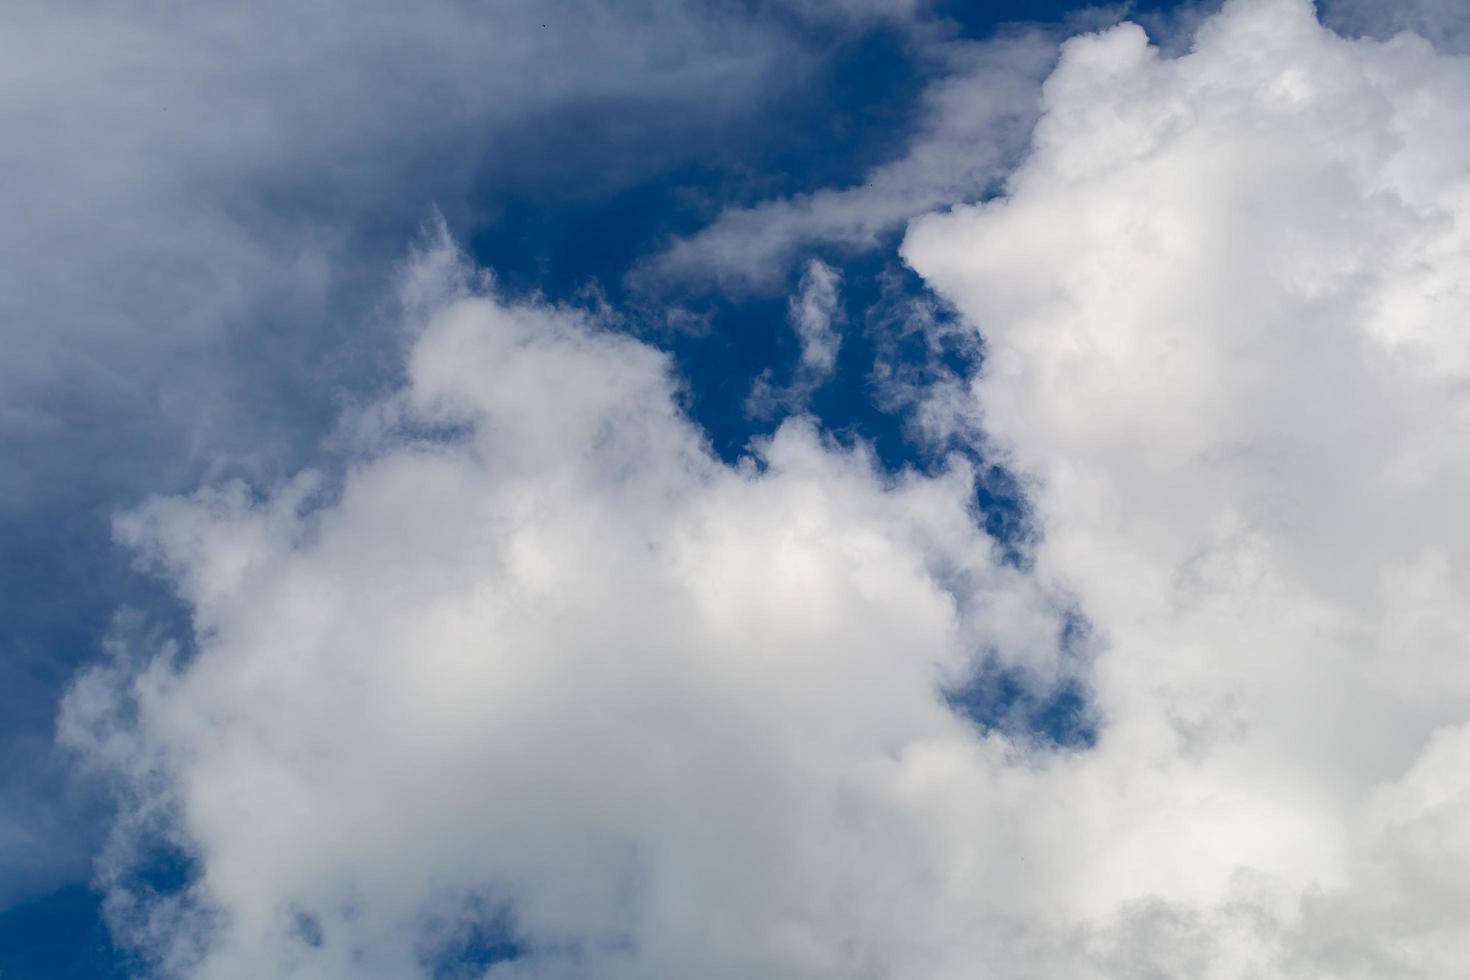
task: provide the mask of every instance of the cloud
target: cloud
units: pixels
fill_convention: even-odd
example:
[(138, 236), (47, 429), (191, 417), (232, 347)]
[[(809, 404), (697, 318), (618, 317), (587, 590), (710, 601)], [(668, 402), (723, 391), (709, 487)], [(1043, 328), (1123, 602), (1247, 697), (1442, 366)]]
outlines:
[(1092, 934), (1107, 976), (1453, 977), (1463, 969), (1466, 856), (1467, 633), (1452, 598), (1470, 586), (1470, 532), (1458, 497), (1470, 471), (1465, 437), (1467, 217), (1466, 65), (1411, 36), (1355, 43), (1328, 32), (1299, 0), (1237, 0), (1201, 27), (1192, 54), (1165, 60), (1132, 25), (1069, 42), (1046, 88), (1032, 153), (998, 200), (916, 220), (902, 248), (907, 261), (984, 334), (988, 359), (972, 388), (987, 432), (1026, 481), (1041, 531), (1036, 574), (1071, 588), (1104, 644), (1094, 666), (1094, 700), (1108, 724), (1066, 790), (1088, 817), (1057, 828), (1081, 841), (1067, 898), (1112, 927)]
[[(118, 532), (193, 608), (192, 652), (131, 646), (73, 687), (63, 721), (66, 743), (118, 782), (123, 810), (103, 873), (120, 931), (184, 976), (413, 976), (459, 954), (493, 977), (968, 977), (1453, 978), (1463, 972), (1470, 855), (1470, 684), (1461, 598), (1470, 584), (1470, 527), (1461, 517), (1468, 456), (1465, 221), (1470, 69), (1415, 38), (1351, 42), (1322, 27), (1306, 0), (1238, 0), (1202, 24), (1190, 54), (1166, 59), (1131, 24), (1069, 41), (1045, 87), (1031, 152), (996, 199), (914, 221), (902, 254), (985, 337), (985, 361), (970, 390), (979, 426), (1028, 490), (1039, 537), (1022, 572), (974, 525), (972, 475), (957, 461), (939, 477), (885, 476), (805, 423), (788, 422), (737, 466), (717, 461), (682, 411), (667, 358), (580, 313), (417, 280), (428, 322), (416, 336), (402, 393), (355, 419), (361, 456), (345, 473), (304, 474), (273, 489), (227, 484), (149, 503), (118, 521)], [(1066, 649), (1072, 601), (1080, 609), (1096, 740), (1070, 751), (958, 717), (945, 694), (990, 656), (1042, 689), (1076, 682)], [(139, 881), (136, 862), (159, 837), (185, 849), (196, 869), (187, 888), (160, 895)], [(445, 245), (419, 263), (457, 284), (477, 279)]]
[[(295, 360), (346, 376), (375, 349), (368, 284), (379, 281), (398, 244), (435, 202), (467, 222), (478, 219), (466, 201), (472, 185), (515, 186), (529, 170), (575, 166), (575, 147), (536, 160), (535, 120), (588, 109), (644, 135), (682, 121), (680, 141), (696, 138), (698, 118), (716, 122), (761, 97), (772, 58), (801, 67), (808, 56), (790, 36), (748, 20), (674, 0), (637, 4), (503, 0), (489, 6), (437, 0), (408, 9), (395, 4), (271, 3), (233, 11), (193, 6), (177, 11), (143, 3), (77, 8), (27, 0), (12, 7), (0, 53), (0, 120), (6, 128), (0, 205), (11, 217), (0, 237), (0, 327), (9, 353), (0, 372), (5, 437), (41, 433), (41, 445), (99, 412), (142, 416), (149, 430), (133, 437), (195, 446), (195, 455), (245, 455), (264, 441), (255, 390), (309, 391), (310, 369), (289, 367)], [(5, 471), (0, 500), (22, 499), (31, 491), (24, 474)], [(620, 180), (617, 153), (604, 153), (588, 180)], [(638, 149), (644, 178), (660, 152), (649, 139)], [(589, 124), (580, 130), (590, 148), (599, 132)]]
[(925, 56), (939, 64), (941, 77), (921, 97), (915, 131), (902, 155), (869, 171), (861, 184), (726, 209), (711, 225), (670, 245), (634, 269), (634, 282), (684, 281), (710, 282), (729, 290), (767, 290), (782, 280), (784, 271), (799, 249), (816, 244), (834, 245), (847, 250), (871, 249), (913, 216), (957, 200), (977, 199), (995, 186), (1020, 155), (1035, 116), (1039, 84), (1055, 59), (1056, 41), (1040, 30), (1009, 34), (987, 42), (952, 42), (930, 45)]
[(790, 317), (801, 343), (801, 363), (818, 377), (830, 376), (834, 369), (841, 339), (832, 323), (840, 312), (840, 273), (820, 260), (812, 259), (808, 264), (801, 281), (799, 295), (793, 299), (790, 309)]
[[(405, 390), (359, 420), (359, 437), (377, 446), (338, 481), (307, 473), (268, 494), (235, 483), (149, 503), (119, 520), (118, 533), (150, 568), (169, 577), (193, 610), (195, 654), (135, 650), (80, 679), (65, 704), (63, 739), (126, 787), (114, 846), (102, 869), (116, 929), (182, 976), (427, 976), (449, 921), (501, 935), (516, 958), (495, 968), (494, 976), (844, 976), (904, 964), (907, 948), (956, 923), (927, 920), (956, 856), (946, 841), (957, 834), (945, 771), (1029, 759), (1032, 749), (978, 736), (942, 695), (981, 656), (1001, 657), (1046, 687), (1057, 668), (1058, 606), (1005, 564), (972, 519), (970, 473), (958, 462), (942, 477), (880, 476), (862, 450), (837, 450), (806, 423), (788, 422), (736, 467), (718, 462), (680, 409), (666, 357), (573, 311), (464, 294), (438, 307), (412, 348)], [(188, 850), (200, 873), (186, 892), (161, 899), (132, 882), (151, 834)], [(441, 246), (418, 263), (465, 283)], [(814, 305), (836, 283), (814, 271)]]
[(856, 20), (890, 20), (905, 25), (930, 4), (928, 0), (796, 0), (793, 6), (809, 17), (825, 19)]
[(1445, 0), (1407, 0), (1392, 4), (1376, 4), (1363, 0), (1326, 0), (1322, 6), (1323, 21), (1343, 33), (1367, 35), (1384, 39), (1401, 32), (1411, 32), (1429, 40), (1442, 51), (1464, 54), (1470, 46), (1470, 12), (1461, 4)]
[[(385, 287), (404, 240), (436, 204), (466, 234), (491, 226), (499, 197), (574, 179), (579, 193), (594, 195), (650, 178), (725, 140), (786, 84), (799, 84), (822, 55), (799, 20), (694, 1), (432, 0), (418, 3), (271, 0), (242, 7), (134, 2), (74, 5), (20, 0), (7, 5), (0, 48), (0, 345), (0, 539), (11, 576), (0, 602), (0, 766), (18, 774), (0, 784), (0, 806), (22, 840), (55, 840), (57, 875), (74, 874), (87, 840), (62, 840), (53, 813), (64, 807), (35, 747), (51, 726), (51, 709), (75, 663), (95, 656), (97, 635), (125, 587), (106, 548), (106, 513), (154, 493), (236, 473), (268, 481), (308, 459), (344, 402), (369, 398), (390, 382), (402, 352)], [(0, 879), (29, 881), (43, 847), (0, 847)], [(868, 14), (840, 3), (813, 3), (803, 16), (859, 26)]]
[[(1055, 64), (1059, 46), (1071, 34), (1116, 24), (1131, 4), (1082, 5), (1049, 23), (1005, 23), (984, 41), (954, 40), (954, 25), (917, 5), (905, 13), (909, 47), (916, 65), (933, 77), (913, 108), (912, 128), (900, 153), (869, 170), (860, 183), (725, 208), (709, 226), (671, 241), (663, 251), (644, 259), (629, 273), (632, 284), (644, 287), (674, 283), (712, 287), (733, 294), (774, 292), (803, 251), (820, 247), (841, 254), (865, 253), (886, 245), (913, 218), (939, 207), (981, 200), (1002, 190), (1005, 178), (1023, 157), (1040, 108), (1041, 85)], [(1198, 24), (1218, 8), (1220, 0), (1199, 0), (1133, 13), (1167, 53), (1185, 51)]]
[(775, 386), (771, 381), (772, 372), (768, 369), (759, 376), (747, 401), (747, 411), (752, 415), (769, 418), (781, 413), (803, 410), (815, 390), (833, 377), (842, 338), (835, 324), (842, 318), (840, 272), (818, 259), (811, 259), (799, 283), (798, 292), (788, 301), (788, 319), (798, 339), (800, 351), (790, 382), (784, 387)]

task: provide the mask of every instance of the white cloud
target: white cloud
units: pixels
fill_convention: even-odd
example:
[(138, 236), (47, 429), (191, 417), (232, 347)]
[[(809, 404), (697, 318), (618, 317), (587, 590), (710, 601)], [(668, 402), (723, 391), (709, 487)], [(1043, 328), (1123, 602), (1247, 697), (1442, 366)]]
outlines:
[(753, 416), (766, 417), (803, 410), (815, 389), (826, 383), (834, 373), (842, 339), (837, 325), (842, 317), (840, 272), (820, 260), (812, 259), (808, 263), (795, 295), (788, 301), (788, 319), (798, 339), (800, 351), (790, 382), (784, 386), (773, 384), (770, 368), (759, 376), (747, 401), (747, 412)]
[(1005, 198), (914, 222), (903, 253), (985, 336), (989, 358), (974, 388), (986, 430), (1035, 488), (1038, 575), (1067, 584), (1107, 643), (1094, 668), (1095, 696), (1108, 726), (1067, 791), (1089, 815), (1058, 832), (1082, 839), (1069, 895), (1083, 911), (1127, 921), (1104, 936), (1128, 949), (1120, 975), (1141, 977), (1177, 936), (1196, 962), (1159, 968), (1170, 976), (1457, 977), (1470, 953), (1459, 919), (1470, 899), (1466, 722), (1470, 720), (1469, 636), (1456, 600), (1470, 585), (1470, 530), (1459, 498), (1470, 474), (1466, 273), (1470, 273), (1470, 139), (1462, 109), (1470, 95), (1470, 67), (1409, 36), (1384, 43), (1347, 41), (1321, 28), (1305, 0), (1242, 0), (1202, 26), (1192, 55), (1162, 60), (1133, 26), (1071, 41), (1046, 89), (1032, 156), (1011, 178)]
[[(508, 902), (529, 958), (494, 975), (633, 977), (847, 976), (904, 965), (914, 947), (958, 923), (930, 916), (949, 876), (969, 881), (948, 839), (967, 835), (948, 799), (946, 769), (1027, 759), (1027, 750), (979, 737), (947, 707), (940, 691), (988, 649), (1046, 679), (1060, 623), (1055, 612), (972, 524), (969, 473), (958, 464), (947, 476), (879, 478), (862, 453), (836, 450), (805, 424), (789, 423), (738, 468), (718, 463), (678, 408), (666, 358), (571, 311), (464, 297), (438, 310), (413, 348), (406, 391), (370, 416), (380, 445), (327, 502), (309, 474), (261, 499), (239, 485), (153, 502), (119, 521), (119, 535), (174, 581), (194, 611), (198, 655), (94, 672), (71, 692), (64, 738), (123, 779), (127, 804), (107, 874), (119, 928), (189, 976), (414, 976), (432, 913), (464, 916)], [(133, 901), (122, 883), (137, 833), (171, 812), (203, 867), (188, 903)], [(470, 428), (463, 442), (406, 440), (403, 428)]]
[(941, 77), (922, 95), (915, 132), (902, 156), (872, 169), (859, 186), (831, 189), (725, 210), (710, 226), (676, 242), (635, 269), (635, 280), (709, 280), (724, 288), (764, 290), (779, 282), (787, 265), (802, 247), (822, 243), (850, 249), (870, 249), (913, 216), (954, 201), (976, 199), (993, 187), (1017, 160), (1035, 117), (1039, 83), (1055, 59), (1056, 41), (1041, 31), (1010, 34), (987, 42), (953, 42), (930, 46), (925, 56), (942, 64)]
[[(1071, 41), (1047, 86), (1033, 151), (997, 200), (916, 221), (903, 255), (985, 335), (988, 359), (973, 388), (982, 426), (1030, 488), (1040, 532), (1032, 573), (1007, 569), (972, 521), (969, 474), (889, 479), (793, 422), (738, 468), (717, 462), (681, 412), (665, 358), (570, 311), (465, 296), (439, 308), (413, 348), (406, 391), (361, 424), (378, 447), (336, 487), (305, 477), (262, 497), (235, 486), (149, 503), (118, 528), (195, 608), (197, 656), (124, 659), (77, 684), (64, 719), (68, 742), (121, 779), (127, 808), (106, 873), (120, 873), (141, 830), (166, 821), (198, 854), (202, 874), (184, 903), (134, 897), (119, 874), (112, 908), (129, 932), (192, 976), (413, 976), (436, 922), (509, 906), (528, 954), (490, 977), (1028, 978), (1456, 978), (1470, 954), (1462, 925), (1470, 900), (1470, 685), (1462, 604), (1469, 573), (1466, 312), (1470, 68), (1416, 40), (1349, 42), (1321, 28), (1306, 0), (1244, 0), (1203, 24), (1191, 55), (1164, 60), (1133, 26)], [(1061, 669), (1053, 593), (1074, 595), (1095, 630), (1090, 692), (1103, 723), (1095, 747), (1063, 754), (969, 727), (938, 694), (987, 648), (1045, 680)]]
[[(12, 1), (0, 19), (0, 402), (0, 534), (9, 564), (43, 596), (65, 594), (66, 602), (30, 601), (14, 589), (4, 610), (12, 634), (0, 644), (0, 760), (17, 775), (0, 785), (0, 807), (25, 839), (55, 841), (52, 875), (32, 874), (45, 847), (0, 847), (0, 879), (48, 888), (77, 869), (76, 853), (89, 843), (61, 833), (52, 813), (63, 807), (34, 745), (49, 734), (48, 712), (74, 662), (94, 653), (90, 625), (111, 601), (101, 513), (148, 490), (177, 489), (219, 472), (275, 475), (311, 451), (341, 401), (379, 390), (401, 351), (377, 307), (402, 240), (435, 202), (463, 229), (484, 229), (493, 219), (482, 210), (503, 194), (575, 173), (579, 190), (595, 193), (644, 179), (724, 139), (783, 85), (796, 84), (822, 56), (791, 21), (695, 0), (427, 0), (418, 3), (273, 0), (243, 5)], [(862, 11), (816, 2), (807, 13), (833, 21)]]
[(799, 294), (791, 301), (790, 318), (801, 343), (801, 363), (818, 377), (828, 377), (834, 371), (841, 338), (834, 326), (834, 321), (840, 314), (840, 273), (820, 260), (813, 259), (809, 262), (801, 281)]

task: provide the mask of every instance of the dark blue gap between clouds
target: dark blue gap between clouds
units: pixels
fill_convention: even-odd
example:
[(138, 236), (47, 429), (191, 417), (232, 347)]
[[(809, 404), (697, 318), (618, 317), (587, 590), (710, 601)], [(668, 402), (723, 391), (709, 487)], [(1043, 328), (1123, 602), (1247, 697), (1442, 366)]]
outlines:
[[(460, 211), (481, 219), (465, 238), (470, 252), (510, 296), (537, 294), (558, 302), (585, 302), (593, 288), (636, 323), (646, 298), (628, 294), (622, 280), (634, 260), (706, 225), (722, 208), (858, 182), (870, 168), (903, 153), (915, 102), (927, 81), (897, 32), (881, 28), (840, 48), (827, 69), (794, 97), (764, 113), (736, 145), (717, 141), (691, 161), (643, 182), (589, 181), (562, 153), (567, 131), (585, 134), (595, 120), (572, 111), (537, 121), (517, 136), (528, 160), (512, 194), (498, 189), (500, 171), (487, 171)], [(0, 515), (10, 560), (2, 570), (11, 624), (31, 624), (13, 635), (3, 672), (32, 697), (0, 700), (9, 720), (26, 719), (40, 729), (55, 707), (34, 692), (60, 691), (75, 664), (91, 660), (116, 608), (126, 605), (185, 641), (187, 615), (163, 585), (129, 572), (129, 557), (105, 543), (106, 515), (146, 485), (146, 475), (134, 472), (87, 483), (78, 472), (75, 490), (37, 513)], [(843, 273), (843, 343), (835, 378), (812, 395), (811, 411), (839, 442), (868, 442), (883, 468), (934, 470), (939, 458), (906, 430), (904, 417), (877, 404), (871, 369), (879, 355), (923, 368), (927, 355), (917, 334), (895, 340), (869, 327), (871, 319), (924, 292), (921, 282), (893, 259), (897, 234), (866, 256), (827, 250), (822, 256)], [(687, 391), (687, 410), (723, 458), (732, 459), (778, 422), (749, 418), (744, 405), (757, 376), (771, 368), (778, 384), (800, 355), (786, 316), (787, 294), (729, 302), (712, 295), (687, 297), (690, 308), (708, 317), (708, 330), (646, 336), (672, 354)], [(77, 882), (0, 912), (0, 979), (17, 980), (129, 977), (144, 973), (144, 963), (113, 947), (101, 922), (99, 895)], [(1082, 685), (1074, 680), (1042, 693), (982, 655), (970, 683), (946, 694), (951, 706), (983, 727), (1027, 733), (1056, 747), (1086, 747), (1096, 737)], [(1021, 493), (1005, 471), (976, 458), (982, 475), (976, 503), (987, 529), (1022, 561), (1028, 527)], [(506, 917), (426, 954), (436, 978), (522, 954)], [(1020, 1), (969, 3), (936, 3), (963, 37), (984, 37), (1006, 21), (1061, 21), (1074, 5)], [(133, 886), (163, 894), (181, 890), (198, 872), (190, 857), (161, 842), (151, 861), (137, 873)], [(301, 414), (294, 442), (309, 446), (331, 426), (329, 402), (297, 395), (271, 404), (294, 404)], [(962, 373), (974, 369), (979, 351), (961, 345), (943, 352), (939, 364)], [(628, 158), (640, 151), (614, 131), (598, 135)], [(298, 357), (313, 353), (284, 329), (270, 331)], [(72, 615), (42, 615), (60, 596), (71, 602)], [(274, 357), (251, 337), (252, 355), (268, 367)], [(79, 802), (80, 821), (96, 802)], [(548, 164), (534, 180), (537, 156)], [(801, 269), (794, 268), (788, 286), (794, 290)]]

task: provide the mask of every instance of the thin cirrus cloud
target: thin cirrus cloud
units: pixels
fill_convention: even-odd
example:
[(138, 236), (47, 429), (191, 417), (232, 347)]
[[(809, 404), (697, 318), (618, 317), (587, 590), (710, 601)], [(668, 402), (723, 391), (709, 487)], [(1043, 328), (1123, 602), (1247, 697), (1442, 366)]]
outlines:
[[(363, 454), (340, 478), (307, 474), (264, 491), (233, 483), (152, 501), (118, 520), (117, 534), (193, 608), (193, 655), (135, 644), (73, 686), (62, 720), (65, 743), (125, 789), (103, 874), (115, 929), (166, 972), (196, 977), (427, 975), (445, 949), (495, 935), (488, 977), (973, 977), (1446, 978), (1463, 973), (1470, 848), (1470, 682), (1466, 654), (1466, 373), (1470, 69), (1416, 37), (1350, 41), (1321, 26), (1307, 0), (1236, 0), (1201, 24), (1189, 54), (1166, 59), (1133, 24), (1070, 40), (1043, 88), (1029, 152), (996, 198), (911, 222), (902, 257), (985, 337), (986, 361), (967, 391), (984, 438), (1027, 486), (1039, 535), (1028, 563), (1007, 563), (973, 520), (970, 471), (890, 475), (794, 420), (734, 466), (715, 459), (681, 408), (666, 357), (567, 308), (499, 300), (442, 239), (417, 260), (420, 318), (402, 391), (351, 420)], [(1043, 686), (1060, 679), (1072, 604), (1090, 621), (1088, 697), (1100, 721), (1094, 743), (1068, 751), (974, 725), (952, 712), (944, 693), (988, 652)], [(161, 839), (187, 851), (197, 871), (181, 890), (153, 893), (132, 872)]]

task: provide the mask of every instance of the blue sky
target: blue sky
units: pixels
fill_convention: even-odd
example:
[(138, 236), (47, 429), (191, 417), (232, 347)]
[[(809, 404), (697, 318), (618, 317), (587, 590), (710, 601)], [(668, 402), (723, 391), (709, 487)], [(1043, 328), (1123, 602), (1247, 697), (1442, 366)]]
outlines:
[(1470, 798), (1455, 776), (1470, 710), (1457, 597), (1470, 572), (1460, 513), (1461, 270), (1465, 18), (1452, 5), (1282, 0), (1097, 6), (944, 0), (376, 3), (72, 9), (24, 1), (2, 16), (7, 230), (0, 231), (0, 576), (0, 977), (620, 976), (953, 977), (983, 957), (993, 976), (1453, 976), (1462, 886), (1415, 876), (1470, 852), (1447, 827)]

